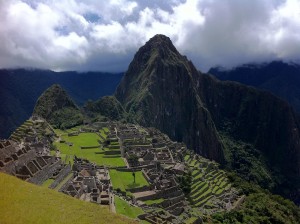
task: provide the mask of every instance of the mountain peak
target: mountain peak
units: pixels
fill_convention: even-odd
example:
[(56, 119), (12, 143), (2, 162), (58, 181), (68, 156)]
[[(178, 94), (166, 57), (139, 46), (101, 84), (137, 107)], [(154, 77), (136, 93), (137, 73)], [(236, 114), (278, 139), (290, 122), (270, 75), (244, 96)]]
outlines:
[(82, 123), (83, 117), (79, 109), (64, 89), (58, 84), (54, 84), (45, 91), (38, 99), (36, 104), (34, 108), (33, 115), (37, 115), (42, 117), (48, 121), (52, 125), (57, 128), (68, 128)]
[(172, 48), (172, 50), (176, 50), (177, 51), (172, 42), (170, 38), (164, 35), (160, 34), (156, 34), (156, 35), (149, 39), (145, 45), (145, 46), (149, 45), (154, 48), (161, 47), (161, 46), (166, 47)]

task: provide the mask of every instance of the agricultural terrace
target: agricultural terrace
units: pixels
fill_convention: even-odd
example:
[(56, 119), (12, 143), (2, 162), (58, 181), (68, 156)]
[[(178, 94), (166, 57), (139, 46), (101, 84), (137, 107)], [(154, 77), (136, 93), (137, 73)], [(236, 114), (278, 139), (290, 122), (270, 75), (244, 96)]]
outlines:
[[(60, 136), (60, 140), (54, 142), (54, 146), (60, 151), (60, 155), (64, 161), (67, 156), (67, 161), (73, 161), (73, 157), (74, 155), (81, 158), (87, 159), (92, 162), (96, 163), (97, 165), (116, 166), (126, 166), (121, 156), (120, 151), (119, 153), (114, 149), (110, 149), (110, 145), (105, 145), (104, 143), (107, 138), (107, 134), (108, 130), (102, 129), (97, 133), (80, 133), (74, 136), (69, 136), (67, 135), (79, 129), (74, 128), (64, 131), (55, 129), (55, 131), (58, 136)], [(114, 151), (113, 155), (109, 153), (110, 151)], [(113, 141), (111, 144), (117, 145)], [(90, 147), (88, 148), (81, 148), (83, 147)]]

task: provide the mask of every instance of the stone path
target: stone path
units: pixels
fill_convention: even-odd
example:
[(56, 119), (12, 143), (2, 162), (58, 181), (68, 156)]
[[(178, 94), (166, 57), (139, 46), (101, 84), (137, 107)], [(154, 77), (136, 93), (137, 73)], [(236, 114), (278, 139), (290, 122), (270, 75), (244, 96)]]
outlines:
[(113, 193), (110, 193), (110, 197), (109, 195), (111, 201), (110, 202), (110, 211), (114, 213), (116, 213), (116, 209), (115, 204), (114, 197)]
[(142, 197), (153, 195), (157, 194), (156, 193), (155, 191), (141, 191), (143, 192), (139, 192), (133, 193), (134, 196), (137, 200)]

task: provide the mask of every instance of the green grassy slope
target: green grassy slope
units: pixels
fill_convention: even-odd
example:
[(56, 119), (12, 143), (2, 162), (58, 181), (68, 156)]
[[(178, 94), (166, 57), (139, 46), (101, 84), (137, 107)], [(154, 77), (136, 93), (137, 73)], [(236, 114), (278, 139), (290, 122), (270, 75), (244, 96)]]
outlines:
[(135, 221), (119, 215), (114, 214), (109, 212), (107, 207), (103, 207), (89, 202), (85, 202), (68, 196), (46, 188), (37, 186), (20, 180), (15, 177), (0, 173), (0, 219), (2, 224), (35, 223), (41, 223), (45, 224), (50, 223), (62, 223), (66, 224), (81, 223), (81, 224), (88, 223), (136, 223)]

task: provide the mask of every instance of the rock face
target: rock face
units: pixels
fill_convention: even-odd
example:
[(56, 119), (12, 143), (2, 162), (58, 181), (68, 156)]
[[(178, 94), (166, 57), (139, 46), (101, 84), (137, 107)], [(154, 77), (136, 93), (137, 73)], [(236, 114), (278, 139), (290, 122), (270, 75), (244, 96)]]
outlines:
[(169, 135), (172, 139), (185, 142), (191, 148), (200, 154), (223, 163), (224, 158), (221, 143), (209, 111), (205, 108), (194, 84), (199, 77), (199, 73), (187, 58), (179, 54), (168, 37), (157, 35), (148, 41), (145, 46), (141, 47), (135, 56), (116, 91), (115, 96), (122, 104), (127, 112), (134, 114), (138, 123), (145, 126), (152, 126), (157, 128)]
[(79, 124), (83, 122), (83, 117), (79, 109), (61, 86), (54, 84), (45, 91), (38, 99), (36, 104), (34, 108), (33, 115), (38, 115), (45, 119), (51, 124), (57, 127), (62, 128), (68, 128)]
[(292, 108), (284, 101), (268, 93), (233, 82), (222, 82), (211, 76), (199, 72), (187, 58), (179, 54), (168, 37), (161, 35), (156, 35), (145, 44), (136, 54), (115, 93), (116, 98), (120, 101), (127, 112), (134, 115), (138, 123), (145, 126), (153, 126), (166, 133), (174, 140), (186, 142), (187, 146), (200, 154), (224, 164), (224, 147), (217, 132), (225, 131), (237, 141), (241, 140), (252, 144), (264, 154), (271, 169), (276, 168), (280, 174), (287, 177), (291, 180), (299, 179), (300, 173), (300, 147), (299, 124)]

